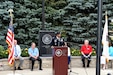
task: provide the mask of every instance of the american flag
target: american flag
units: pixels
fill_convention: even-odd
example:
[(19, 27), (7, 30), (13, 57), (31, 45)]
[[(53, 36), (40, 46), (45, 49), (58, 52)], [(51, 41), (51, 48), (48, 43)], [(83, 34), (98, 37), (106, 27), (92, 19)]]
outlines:
[(12, 20), (11, 19), (9, 26), (6, 38), (6, 42), (8, 45), (9, 56), (8, 57), (8, 63), (9, 65), (13, 65), (14, 63), (14, 29), (12, 24)]

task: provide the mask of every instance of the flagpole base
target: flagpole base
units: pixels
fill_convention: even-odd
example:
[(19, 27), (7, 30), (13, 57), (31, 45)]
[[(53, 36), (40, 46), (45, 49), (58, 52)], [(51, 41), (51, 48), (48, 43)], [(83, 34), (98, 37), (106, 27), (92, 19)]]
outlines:
[(10, 73), (6, 75), (23, 75), (18, 73), (12, 74), (14, 73)]

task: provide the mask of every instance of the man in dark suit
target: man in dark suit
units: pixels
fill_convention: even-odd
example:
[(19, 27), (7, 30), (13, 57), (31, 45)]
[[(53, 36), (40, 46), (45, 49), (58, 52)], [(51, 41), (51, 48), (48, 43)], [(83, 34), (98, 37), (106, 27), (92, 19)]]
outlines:
[(53, 47), (54, 46), (64, 46), (65, 44), (64, 40), (61, 38), (61, 33), (59, 32), (57, 32), (55, 37), (53, 37), (51, 45), (52, 49)]

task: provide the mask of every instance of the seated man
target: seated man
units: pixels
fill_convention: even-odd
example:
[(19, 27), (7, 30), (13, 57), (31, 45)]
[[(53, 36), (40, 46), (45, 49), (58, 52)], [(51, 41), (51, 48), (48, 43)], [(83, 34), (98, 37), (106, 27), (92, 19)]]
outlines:
[(15, 67), (15, 71), (16, 69), (16, 60), (19, 60), (20, 62), (19, 67), (18, 65), (18, 70), (22, 70), (21, 67), (23, 63), (23, 58), (21, 56), (21, 51), (20, 47), (17, 43), (17, 40), (14, 40), (14, 52), (15, 64), (14, 63)]
[(39, 51), (37, 47), (36, 49), (36, 44), (33, 42), (31, 45), (31, 49), (30, 47), (28, 51), (30, 58), (30, 59), (32, 62), (31, 72), (32, 71), (33, 71), (34, 64), (37, 59), (39, 62), (39, 70), (42, 70), (42, 60), (39, 56)]
[(88, 68), (91, 60), (92, 48), (92, 46), (88, 44), (90, 43), (88, 42), (90, 41), (86, 40), (85, 39), (84, 44), (81, 48), (81, 52), (82, 56), (81, 55), (82, 59), (83, 67), (85, 67), (85, 59), (88, 59), (87, 66)]

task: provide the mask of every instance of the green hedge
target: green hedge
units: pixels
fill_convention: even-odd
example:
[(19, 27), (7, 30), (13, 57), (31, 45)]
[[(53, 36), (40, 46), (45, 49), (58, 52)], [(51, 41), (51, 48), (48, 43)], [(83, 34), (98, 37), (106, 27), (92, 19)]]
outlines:
[(0, 45), (0, 59), (3, 58), (7, 58), (8, 56), (8, 50), (5, 50), (3, 46)]
[[(71, 49), (71, 55), (74, 56), (81, 56), (81, 54), (80, 50), (79, 50), (72, 48)], [(92, 56), (96, 56), (96, 52), (93, 48)]]
[(28, 57), (29, 56), (28, 53), (28, 48), (26, 48), (22, 50), (22, 55), (21, 53), (22, 57)]
[[(0, 45), (0, 59), (4, 58), (8, 58), (8, 52), (9, 54), (8, 50), (5, 50), (4, 47)], [(22, 57), (28, 57), (29, 56), (28, 53), (28, 49), (26, 48), (24, 49), (22, 49), (22, 55), (21, 53)]]
[[(0, 45), (0, 59), (3, 58), (8, 58), (8, 50), (5, 50), (3, 46)], [(79, 50), (72, 48), (71, 49), (71, 55), (74, 56), (81, 56), (81, 54), (80, 50)], [(24, 48), (26, 49), (22, 49), (22, 55), (21, 53), (22, 57), (28, 57), (29, 56), (28, 53), (28, 48)], [(92, 55), (95, 56), (96, 55), (96, 51), (93, 49)]]

